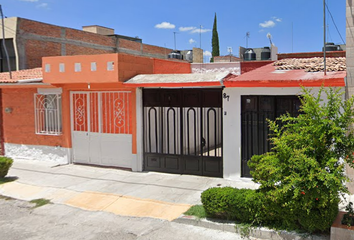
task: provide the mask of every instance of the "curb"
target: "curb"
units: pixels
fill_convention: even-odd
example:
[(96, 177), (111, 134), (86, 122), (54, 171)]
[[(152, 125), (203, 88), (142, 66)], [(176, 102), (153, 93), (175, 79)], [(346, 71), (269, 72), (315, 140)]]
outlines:
[[(250, 233), (249, 231), (248, 237), (255, 238), (261, 240), (271, 239), (274, 240), (330, 240), (330, 235), (316, 235), (300, 234), (295, 232), (279, 231), (272, 230), (265, 228), (250, 228)], [(234, 233), (241, 234), (241, 231), (236, 229), (236, 224), (232, 221), (223, 220), (215, 219), (200, 219), (194, 216), (185, 215), (181, 215), (181, 216), (173, 221), (173, 222), (195, 226), (216, 230)]]

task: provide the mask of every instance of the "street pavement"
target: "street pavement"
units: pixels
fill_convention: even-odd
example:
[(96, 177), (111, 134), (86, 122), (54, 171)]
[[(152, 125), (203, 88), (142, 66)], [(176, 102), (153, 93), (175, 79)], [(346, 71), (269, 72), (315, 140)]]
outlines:
[(182, 224), (154, 218), (144, 218), (121, 216), (112, 213), (100, 211), (89, 211), (61, 204), (48, 204), (42, 207), (34, 208), (34, 204), (25, 201), (17, 200), (5, 200), (0, 198), (0, 239), (3, 240), (70, 240), (82, 239), (89, 240), (136, 240), (146, 240), (150, 239), (157, 240), (178, 240), (182, 239), (191, 240), (201, 239), (206, 240), (222, 239), (227, 240), (241, 240), (241, 237), (235, 233), (225, 232)]
[(41, 198), (50, 199), (53, 203), (66, 205), (86, 210), (104, 212), (124, 216), (162, 219), (172, 221), (188, 210), (191, 205), (200, 204), (200, 194), (209, 187), (226, 186), (254, 189), (258, 186), (249, 179), (241, 179), (237, 181), (231, 181), (226, 179), (150, 172), (132, 172), (123, 170), (79, 165), (68, 165), (58, 166), (53, 163), (15, 159), (14, 163), (9, 172), (8, 177), (17, 177), (16, 181), (0, 185), (0, 195), (28, 201)]

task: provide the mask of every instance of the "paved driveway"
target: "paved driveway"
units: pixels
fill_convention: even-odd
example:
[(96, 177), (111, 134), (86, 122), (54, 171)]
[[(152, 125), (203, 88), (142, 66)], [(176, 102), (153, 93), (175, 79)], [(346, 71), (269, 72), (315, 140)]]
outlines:
[(88, 210), (109, 212), (125, 216), (150, 217), (170, 220), (170, 221), (178, 217), (192, 205), (196, 204), (200, 204), (200, 196), (201, 192), (211, 187), (222, 186), (231, 186), (241, 188), (257, 188), (257, 185), (253, 183), (250, 179), (241, 179), (237, 181), (230, 181), (225, 179), (184, 175), (169, 174), (150, 172), (133, 172), (121, 170), (88, 166), (76, 165), (72, 165), (56, 166), (52, 164), (37, 161), (23, 160), (16, 159), (8, 175), (8, 176), (19, 177), (16, 181), (0, 185), (0, 194), (24, 200), (30, 200), (40, 198), (51, 199), (52, 202), (64, 204)]

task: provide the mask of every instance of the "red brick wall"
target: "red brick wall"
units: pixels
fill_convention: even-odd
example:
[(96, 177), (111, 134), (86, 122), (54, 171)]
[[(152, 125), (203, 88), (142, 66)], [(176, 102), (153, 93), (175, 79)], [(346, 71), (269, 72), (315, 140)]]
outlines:
[[(302, 53), (286, 53), (278, 54), (278, 60), (284, 59), (287, 58), (308, 58), (319, 57), (323, 57), (323, 52), (306, 52)], [(326, 57), (346, 57), (346, 51), (334, 51), (332, 52), (326, 52)]]
[(31, 68), (41, 67), (42, 65), (42, 57), (49, 56), (60, 56), (61, 54), (61, 44), (59, 43), (34, 40), (27, 40), (25, 44), (26, 62), (26, 68), (30, 69)]
[(145, 44), (143, 44), (143, 52), (145, 53), (156, 54), (160, 54), (166, 56), (173, 50), (171, 49), (169, 49), (161, 47)]
[(175, 61), (166, 60), (158, 59), (154, 59), (154, 74), (164, 74), (183, 73), (191, 73), (191, 64), (187, 62)]
[(85, 47), (78, 46), (76, 45), (66, 44), (66, 55), (70, 56), (73, 55), (81, 55), (85, 54), (86, 55), (103, 54), (108, 53), (114, 53), (114, 51), (109, 51), (101, 49), (96, 49)]
[(84, 42), (97, 44), (99, 45), (115, 47), (115, 41), (113, 38), (106, 36), (88, 32), (83, 31), (79, 30), (72, 29), (66, 28), (66, 38), (80, 41)]
[[(36, 145), (59, 146), (67, 147), (64, 140), (64, 135), (57, 136), (53, 136), (39, 135), (35, 134), (34, 102), (34, 93), (36, 93), (36, 89), (27, 89), (23, 88), (21, 89), (2, 89), (2, 100), (3, 108), (2, 112), (3, 116), (4, 142), (7, 143), (23, 144)], [(6, 107), (10, 107), (13, 109), (12, 113), (5, 113), (4, 110)]]
[(119, 48), (124, 48), (137, 51), (141, 51), (141, 43), (136, 42), (127, 40), (125, 39), (119, 39)]
[(243, 74), (245, 73), (253, 70), (268, 64), (272, 63), (274, 61), (242, 61), (241, 64), (241, 74)]
[(55, 37), (59, 38), (61, 35), (61, 27), (53, 25), (43, 23), (30, 20), (24, 19), (21, 18), (19, 21), (19, 29), (25, 32), (31, 33), (44, 36)]

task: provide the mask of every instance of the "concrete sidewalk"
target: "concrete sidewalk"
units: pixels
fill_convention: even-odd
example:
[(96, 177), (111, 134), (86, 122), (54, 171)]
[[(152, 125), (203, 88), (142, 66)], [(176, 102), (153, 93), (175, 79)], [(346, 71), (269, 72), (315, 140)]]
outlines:
[(105, 211), (125, 216), (150, 217), (164, 219), (171, 221), (177, 218), (192, 205), (196, 204), (200, 204), (200, 194), (205, 190), (211, 187), (222, 186), (229, 186), (241, 188), (250, 188), (254, 189), (258, 187), (249, 179), (241, 179), (237, 181), (231, 181), (223, 179), (185, 175), (168, 174), (151, 172), (133, 172), (114, 169), (77, 165), (72, 165), (56, 166), (50, 163), (46, 163), (38, 161), (15, 159), (14, 163), (10, 170), (8, 177), (18, 177), (18, 180), (0, 185), (0, 194), (7, 196), (24, 200), (31, 200), (41, 198), (49, 199), (53, 202), (72, 206), (93, 211)]

